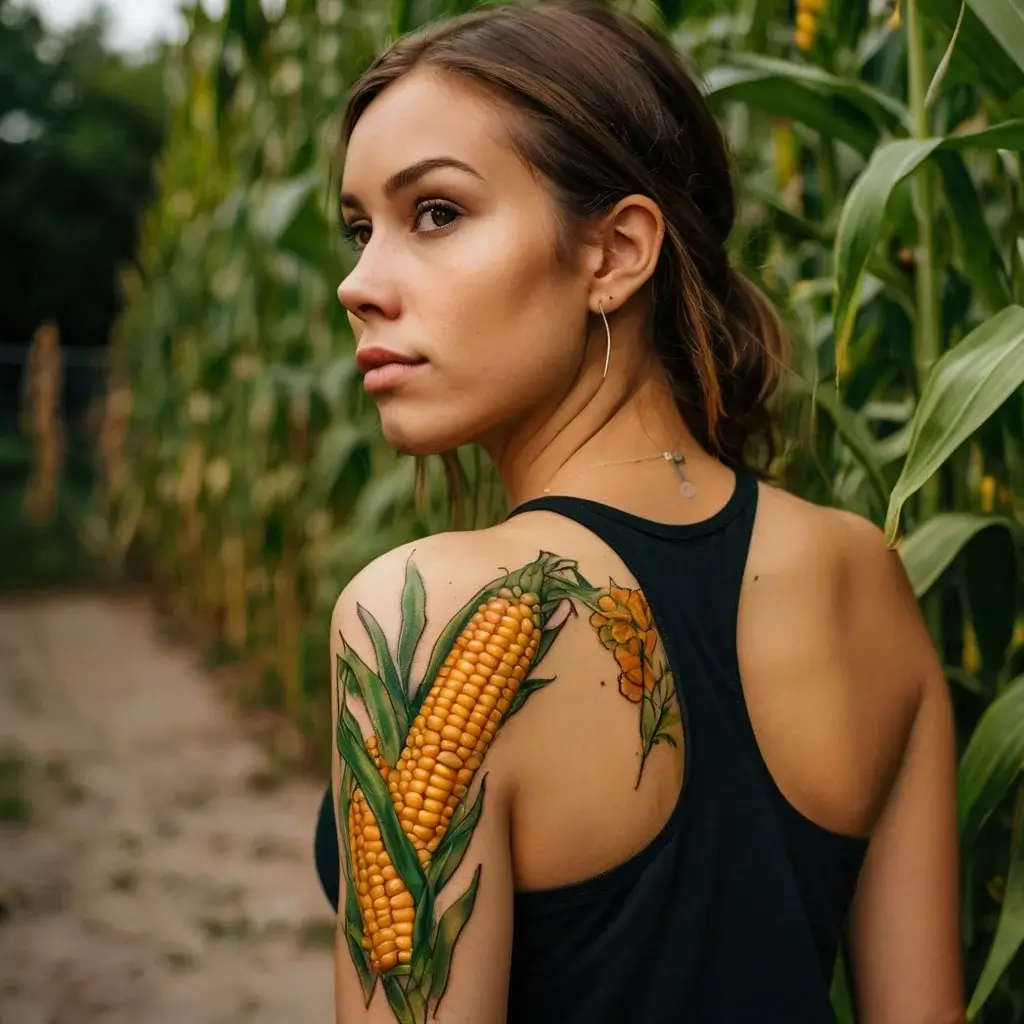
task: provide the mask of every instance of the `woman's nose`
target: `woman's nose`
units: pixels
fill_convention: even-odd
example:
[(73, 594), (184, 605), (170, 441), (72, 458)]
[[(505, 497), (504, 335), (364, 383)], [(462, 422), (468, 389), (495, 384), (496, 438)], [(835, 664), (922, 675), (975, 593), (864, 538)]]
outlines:
[(376, 315), (389, 319), (397, 318), (400, 307), (397, 285), (390, 274), (385, 275), (382, 270), (367, 258), (368, 250), (364, 250), (358, 264), (340, 284), (337, 293), (340, 302), (351, 315), (364, 321)]

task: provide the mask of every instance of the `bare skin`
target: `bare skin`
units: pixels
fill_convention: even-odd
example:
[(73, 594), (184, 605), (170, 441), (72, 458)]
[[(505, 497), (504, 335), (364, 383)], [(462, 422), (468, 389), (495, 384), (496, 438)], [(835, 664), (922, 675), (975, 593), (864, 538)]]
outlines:
[[(643, 333), (651, 280), (665, 232), (660, 210), (642, 195), (623, 200), (603, 220), (571, 269), (557, 263), (551, 195), (509, 147), (505, 122), (493, 99), (463, 84), (415, 71), (375, 100), (354, 130), (343, 176), (343, 214), (363, 253), (339, 290), (362, 353), (377, 345), (424, 361), (392, 388), (375, 393), (384, 434), (399, 452), (432, 453), (477, 441), (491, 454), (513, 506), (549, 490), (604, 502), (651, 520), (679, 523), (703, 520), (723, 506), (734, 486), (733, 473), (701, 449), (685, 428), (649, 355)], [(738, 643), (744, 690), (762, 755), (783, 793), (802, 813), (830, 830), (872, 838), (853, 913), (854, 974), (861, 1020), (867, 1024), (944, 1024), (964, 1020), (959, 957), (954, 738), (944, 678), (898, 558), (870, 523), (763, 486), (742, 593)], [(488, 805), (449, 891), (460, 894), (483, 865), (474, 911), (463, 933), (437, 1021), (488, 1024), (505, 1020), (514, 890), (548, 888), (587, 878), (630, 857), (660, 830), (680, 791), (684, 736), (653, 748), (637, 788), (636, 709), (613, 685), (595, 689), (594, 681), (615, 676), (585, 614), (572, 620), (548, 653), (543, 672), (560, 680), (507, 724), (488, 753)], [(431, 537), (415, 544), (415, 562), (425, 584), (427, 629), (412, 668), (417, 679), (444, 624), (499, 568), (525, 565), (542, 549), (571, 557), (586, 578), (637, 586), (616, 555), (583, 528), (548, 512), (534, 512), (487, 530)], [(398, 602), (411, 550), (399, 548), (368, 566), (340, 595), (331, 629), (337, 656), (341, 637), (373, 664), (356, 606), (371, 609), (387, 638), (399, 637)], [(384, 1024), (396, 1018), (383, 997), (366, 1009), (348, 948), (339, 941), (336, 957), (336, 1019), (344, 1024)], [(598, 467), (671, 449), (682, 451), (699, 496), (683, 502), (672, 467), (658, 461)], [(472, 168), (435, 167), (395, 192), (383, 184), (400, 170), (442, 156)], [(604, 379), (605, 339), (598, 303), (609, 316), (613, 342), (609, 374)], [(335, 756), (335, 788), (343, 766)]]

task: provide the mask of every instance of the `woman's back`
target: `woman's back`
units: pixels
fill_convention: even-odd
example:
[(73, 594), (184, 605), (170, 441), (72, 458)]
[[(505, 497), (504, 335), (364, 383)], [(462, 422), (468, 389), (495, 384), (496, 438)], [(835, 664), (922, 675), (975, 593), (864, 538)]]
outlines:
[[(828, 1021), (830, 974), (872, 832), (901, 847), (901, 864), (861, 878), (861, 917), (892, 915), (887, 939), (859, 952), (906, 979), (930, 932), (940, 936), (954, 908), (934, 899), (935, 887), (956, 864), (932, 853), (946, 849), (952, 811), (923, 826), (900, 813), (892, 795), (901, 770), (915, 802), (946, 799), (943, 753), (949, 742), (948, 721), (919, 722), (933, 684), (927, 678), (927, 641), (895, 556), (872, 527), (843, 513), (817, 508), (758, 482), (750, 472), (722, 473), (694, 504), (648, 469), (650, 484), (629, 504), (645, 516), (591, 498), (545, 497), (527, 503), (493, 530), (430, 538), (384, 557), (354, 582), (336, 610), (336, 630), (372, 665), (374, 649), (360, 640), (358, 605), (375, 617), (387, 638), (401, 635), (400, 596), (409, 564), (417, 566), (426, 587), (425, 654), (468, 597), (488, 581), (537, 562), (539, 552), (571, 565), (565, 588), (547, 591), (550, 641), (519, 709), (500, 723), (471, 788), (486, 776), (486, 800), (451, 890), (463, 894), (480, 868), (474, 906), (448, 980), (454, 1019), (489, 1021), (506, 974), (508, 1021)], [(956, 975), (956, 960), (942, 965), (940, 941), (927, 969)], [(913, 762), (906, 755), (916, 720), (920, 731)], [(926, 761), (933, 777), (918, 778), (917, 757)], [(889, 836), (876, 831), (889, 806)], [(926, 938), (901, 932), (903, 920)]]

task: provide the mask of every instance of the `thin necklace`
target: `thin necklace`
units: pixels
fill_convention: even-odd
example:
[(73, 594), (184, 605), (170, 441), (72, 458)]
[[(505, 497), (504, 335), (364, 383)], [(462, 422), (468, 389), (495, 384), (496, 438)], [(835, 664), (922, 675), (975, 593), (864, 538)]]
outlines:
[[(685, 457), (679, 452), (664, 452), (657, 454), (637, 458), (606, 462), (579, 469), (568, 475), (567, 480), (589, 470), (663, 459), (673, 464), (680, 479), (680, 489), (683, 496), (688, 499), (694, 499), (697, 495), (696, 487), (687, 478), (685, 472)], [(545, 487), (543, 493), (551, 493), (551, 487)]]

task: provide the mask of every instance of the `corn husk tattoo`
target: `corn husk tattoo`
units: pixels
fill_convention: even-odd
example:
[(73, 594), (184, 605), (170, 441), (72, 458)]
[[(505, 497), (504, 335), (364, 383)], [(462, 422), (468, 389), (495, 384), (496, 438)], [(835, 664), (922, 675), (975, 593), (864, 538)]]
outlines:
[[(591, 610), (590, 621), (619, 668), (619, 690), (631, 702), (640, 704), (641, 754), (637, 786), (650, 750), (661, 741), (676, 743), (669, 730), (679, 721), (670, 671), (661, 657), (649, 609), (641, 592), (614, 586), (597, 590), (579, 573), (576, 563), (542, 551), (536, 560), (487, 584), (450, 620), (435, 643), (422, 681), (415, 685), (410, 670), (426, 626), (426, 591), (412, 558), (406, 565), (399, 636), (393, 651), (376, 619), (362, 606), (357, 610), (375, 654), (375, 671), (342, 638), (337, 670), (339, 716), (337, 742), (343, 768), (338, 811), (348, 833), (342, 851), (346, 893), (343, 931), (368, 1007), (379, 984), (399, 1024), (423, 1024), (438, 1008), (447, 987), (455, 946), (473, 911), (482, 869), (478, 864), (468, 887), (437, 917), (438, 898), (463, 860), (483, 810), (486, 787), (485, 758), (504, 725), (533, 694), (554, 682), (535, 673), (568, 617), (557, 613), (581, 604)], [(353, 700), (363, 704), (374, 730), (366, 740), (348, 705)]]

